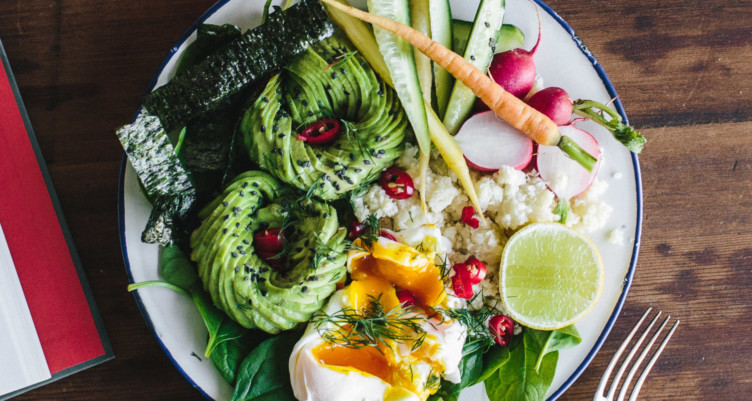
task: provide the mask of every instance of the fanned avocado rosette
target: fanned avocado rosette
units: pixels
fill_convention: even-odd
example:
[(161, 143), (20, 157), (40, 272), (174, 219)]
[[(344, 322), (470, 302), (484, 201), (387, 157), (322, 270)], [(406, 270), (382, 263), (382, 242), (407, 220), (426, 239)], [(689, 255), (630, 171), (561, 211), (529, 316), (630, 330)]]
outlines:
[(358, 186), (370, 183), (403, 152), (403, 142), (408, 122), (395, 92), (376, 77), (375, 73), (344, 37), (337, 35), (310, 47), (279, 74), (271, 78), (261, 94), (244, 114), (240, 127), (244, 144), (253, 161), (279, 179), (323, 200), (339, 199)]
[[(202, 223), (191, 235), (191, 259), (197, 263), (199, 275), (215, 305), (244, 327), (261, 329), (272, 334), (293, 328), (299, 323), (307, 322), (335, 289), (336, 283), (345, 276), (345, 228), (340, 228), (335, 208), (308, 198), (299, 198), (289, 190), (285, 190), (275, 178), (262, 171), (250, 171), (238, 175), (226, 188), (223, 193), (199, 212)], [(275, 248), (270, 256), (269, 232), (278, 232), (283, 248)]]

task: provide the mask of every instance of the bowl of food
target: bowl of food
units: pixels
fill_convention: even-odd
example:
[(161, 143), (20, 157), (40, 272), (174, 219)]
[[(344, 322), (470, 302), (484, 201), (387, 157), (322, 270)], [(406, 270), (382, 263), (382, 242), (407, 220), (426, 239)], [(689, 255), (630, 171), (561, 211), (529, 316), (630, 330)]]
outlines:
[[(387, 26), (374, 29), (359, 19), (372, 17), (310, 0), (273, 6), (232, 0), (216, 3), (184, 35), (157, 71), (134, 121), (117, 131), (126, 153), (121, 171), (119, 218), (123, 254), (136, 302), (161, 346), (182, 374), (207, 398), (216, 400), (289, 399), (518, 399), (523, 393), (538, 399), (556, 399), (577, 379), (603, 343), (620, 311), (634, 273), (640, 237), (642, 193), (637, 155), (643, 139), (630, 126), (604, 70), (569, 26), (544, 4), (522, 1), (410, 2), (410, 9), (379, 1), (354, 5), (429, 34), (390, 33)], [(443, 42), (444, 52), (421, 57), (421, 45)], [(460, 75), (481, 74), (476, 85)]]

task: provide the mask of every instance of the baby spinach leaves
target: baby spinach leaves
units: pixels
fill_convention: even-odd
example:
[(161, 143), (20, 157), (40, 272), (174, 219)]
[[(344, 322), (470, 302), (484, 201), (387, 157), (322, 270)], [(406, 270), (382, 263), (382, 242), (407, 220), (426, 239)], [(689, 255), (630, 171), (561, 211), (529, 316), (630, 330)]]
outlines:
[(234, 393), (230, 401), (295, 401), (290, 381), (288, 362), (294, 346), (300, 336), (300, 332), (286, 332), (267, 339), (258, 346), (244, 359), (237, 375)]
[(484, 383), (490, 399), (502, 401), (507, 400), (543, 400), (553, 379), (558, 359), (558, 351), (578, 344), (582, 340), (573, 325), (560, 330), (552, 331), (541, 331), (525, 328), (522, 334), (515, 336), (508, 349), (508, 358), (504, 363), (500, 364), (497, 370), (489, 374)]

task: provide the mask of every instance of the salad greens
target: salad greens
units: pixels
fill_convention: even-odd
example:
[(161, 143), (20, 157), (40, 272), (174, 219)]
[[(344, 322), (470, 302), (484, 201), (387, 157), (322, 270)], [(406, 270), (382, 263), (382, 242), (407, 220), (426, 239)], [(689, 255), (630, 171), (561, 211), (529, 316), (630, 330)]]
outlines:
[(230, 401), (295, 401), (289, 378), (288, 360), (295, 344), (302, 333), (293, 331), (277, 335), (266, 340), (254, 349), (243, 361), (237, 374), (235, 391)]

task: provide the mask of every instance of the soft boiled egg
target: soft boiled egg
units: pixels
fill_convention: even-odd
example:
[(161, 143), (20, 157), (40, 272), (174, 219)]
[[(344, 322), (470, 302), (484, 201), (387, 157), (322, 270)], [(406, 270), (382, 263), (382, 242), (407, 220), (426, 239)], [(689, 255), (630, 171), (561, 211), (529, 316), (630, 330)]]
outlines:
[[(467, 329), (457, 321), (444, 319), (434, 312), (434, 308), (443, 307), (447, 300), (440, 269), (435, 263), (436, 244), (426, 234), (424, 247), (411, 246), (384, 238), (368, 243), (357, 239), (348, 255), (348, 266), (352, 280), (351, 284), (333, 294), (322, 314), (323, 318), (312, 322), (293, 350), (289, 363), (292, 386), (297, 399), (303, 401), (423, 401), (438, 390), (441, 377), (454, 383), (461, 381), (459, 367)], [(374, 306), (394, 324), (381, 326), (381, 330), (392, 330), (392, 335), (387, 334), (368, 344), (352, 343), (353, 325), (338, 317), (349, 314), (351, 321), (373, 318)], [(397, 290), (409, 290), (418, 301), (414, 307), (405, 307), (397, 297)], [(408, 320), (412, 325), (401, 325)], [(359, 341), (364, 337), (356, 335)]]

